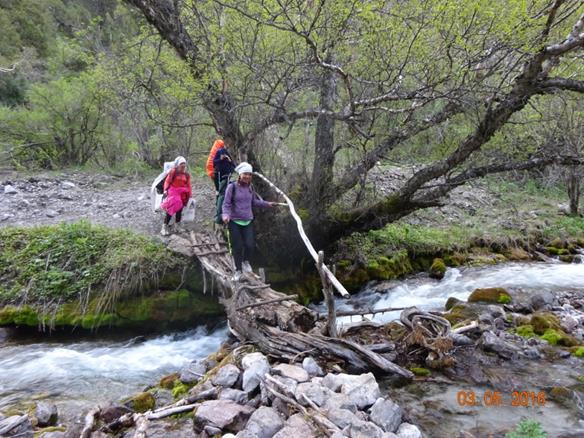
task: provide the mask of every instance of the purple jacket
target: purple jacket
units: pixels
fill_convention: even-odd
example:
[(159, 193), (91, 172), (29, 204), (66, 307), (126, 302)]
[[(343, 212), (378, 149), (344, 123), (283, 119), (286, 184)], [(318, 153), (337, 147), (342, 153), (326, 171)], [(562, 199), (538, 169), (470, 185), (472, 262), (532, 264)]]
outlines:
[[(222, 210), (223, 219), (238, 220), (251, 220), (254, 218), (253, 214), (252, 207), (266, 208), (270, 206), (270, 203), (263, 200), (256, 194), (252, 190), (250, 186), (246, 185), (242, 185), (237, 182), (228, 185), (225, 194)], [(234, 197), (234, 189), (235, 191), (235, 200)]]

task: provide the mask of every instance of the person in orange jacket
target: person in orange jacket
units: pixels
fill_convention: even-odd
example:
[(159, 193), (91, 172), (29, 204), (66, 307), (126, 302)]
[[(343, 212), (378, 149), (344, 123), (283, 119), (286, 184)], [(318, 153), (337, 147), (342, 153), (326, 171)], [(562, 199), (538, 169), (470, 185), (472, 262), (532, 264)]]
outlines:
[(216, 191), (219, 191), (219, 182), (218, 175), (216, 174), (213, 161), (214, 161), (217, 151), (225, 147), (224, 141), (220, 139), (216, 139), (214, 143), (207, 158), (206, 169), (208, 175), (214, 182), (215, 187)]
[(175, 223), (179, 224), (181, 220), (183, 208), (187, 205), (189, 200), (192, 196), (191, 178), (186, 169), (187, 163), (184, 157), (180, 156), (175, 159), (174, 166), (169, 172), (164, 183), (164, 194), (166, 197), (161, 206), (166, 212), (166, 214), (162, 228), (161, 233), (164, 237), (169, 234), (169, 224), (172, 217), (175, 216)]

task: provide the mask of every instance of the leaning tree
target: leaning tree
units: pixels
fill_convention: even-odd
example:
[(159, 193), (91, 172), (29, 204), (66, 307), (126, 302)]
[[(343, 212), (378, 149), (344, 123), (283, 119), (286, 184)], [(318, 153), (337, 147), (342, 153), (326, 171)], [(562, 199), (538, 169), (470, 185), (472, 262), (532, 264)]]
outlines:
[[(296, 198), (306, 216), (310, 234), (323, 244), (353, 231), (382, 226), (421, 208), (437, 206), (453, 188), (489, 173), (540, 166), (561, 160), (565, 163), (578, 158), (553, 153), (516, 162), (507, 160), (499, 162), (480, 152), (486, 144), (536, 97), (570, 90), (581, 94), (584, 90), (581, 50), (584, 46), (584, 6), (579, 0), (463, 2), (449, 0), (427, 1), (351, 1), (209, 0), (205, 1), (129, 0), (188, 65), (192, 76), (201, 83), (200, 97), (216, 128), (234, 151), (260, 168), (265, 164), (257, 153), (262, 142), (270, 141), (273, 148), (284, 148), (286, 135), (298, 135), (298, 130), (309, 125), (311, 148), (303, 150), (302, 162), (311, 161), (309, 168), (300, 173), (290, 170), (286, 187), (297, 186)], [(458, 130), (442, 155), (413, 172), (398, 189), (384, 197), (347, 207), (346, 197), (366, 181), (368, 172), (389, 154), (402, 150), (404, 155), (421, 134), (447, 130), (456, 125)]]

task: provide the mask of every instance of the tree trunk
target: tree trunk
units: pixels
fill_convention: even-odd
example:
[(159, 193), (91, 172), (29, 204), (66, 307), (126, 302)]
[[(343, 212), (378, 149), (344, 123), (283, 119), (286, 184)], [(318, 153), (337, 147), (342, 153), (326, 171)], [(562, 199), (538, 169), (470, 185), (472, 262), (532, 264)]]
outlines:
[(580, 181), (578, 177), (577, 170), (575, 166), (570, 166), (568, 171), (567, 186), (569, 199), (570, 209), (570, 215), (574, 216), (578, 215), (579, 206), (580, 188)]
[[(331, 115), (324, 112), (318, 116), (317, 120), (314, 151), (315, 151), (312, 174), (312, 179), (309, 189), (308, 205), (310, 214), (310, 221), (320, 222), (326, 212), (326, 208), (329, 204), (329, 196), (333, 181), (334, 151), (334, 138), (335, 120)], [(325, 70), (321, 78), (320, 110), (328, 112), (332, 112), (337, 91), (335, 73), (330, 70)]]

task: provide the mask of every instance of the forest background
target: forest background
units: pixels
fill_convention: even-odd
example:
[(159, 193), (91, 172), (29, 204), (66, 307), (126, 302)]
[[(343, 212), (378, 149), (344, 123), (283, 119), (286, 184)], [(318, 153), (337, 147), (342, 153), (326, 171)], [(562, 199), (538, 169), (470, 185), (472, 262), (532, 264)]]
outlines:
[[(0, 151), (3, 164), (20, 169), (56, 169), (79, 166), (124, 173), (150, 172), (178, 154), (190, 157), (193, 172), (203, 174), (204, 161), (214, 139), (220, 134), (238, 159), (247, 160), (291, 194), (317, 243), (328, 243), (354, 231), (378, 228), (422, 208), (439, 206), (455, 187), (491, 173), (505, 173), (505, 178), (558, 187), (569, 192), (570, 213), (578, 216), (584, 131), (583, 3), (573, 0), (533, 1), (289, 1), (47, 0), (0, 0)], [(406, 169), (407, 178), (392, 193), (380, 195), (369, 173), (391, 165)], [(287, 235), (276, 227), (272, 232)]]

